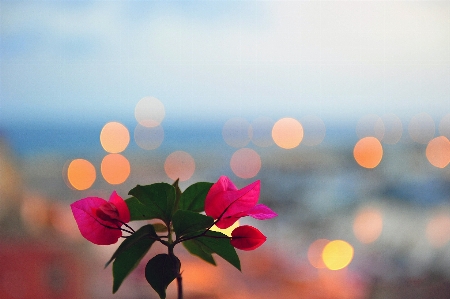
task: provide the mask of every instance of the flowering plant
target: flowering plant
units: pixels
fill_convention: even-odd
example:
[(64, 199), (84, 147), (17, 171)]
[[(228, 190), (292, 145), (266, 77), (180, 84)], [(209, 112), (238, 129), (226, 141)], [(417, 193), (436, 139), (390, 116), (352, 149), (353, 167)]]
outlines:
[[(220, 228), (227, 228), (234, 224), (239, 218), (247, 216), (262, 220), (278, 216), (268, 207), (258, 203), (261, 181), (257, 181), (239, 190), (228, 177), (222, 175), (216, 183), (198, 182), (190, 186), (182, 193), (176, 180), (174, 184), (158, 183), (144, 186), (138, 185), (129, 191), (130, 198), (124, 200), (114, 191), (111, 195), (109, 201), (96, 197), (87, 197), (70, 204), (73, 214), (82, 235), (92, 243), (100, 245), (115, 244), (121, 236), (125, 238), (104, 267), (112, 263), (113, 279), (113, 294), (117, 291), (124, 280), (136, 267), (155, 242), (159, 242), (168, 247), (168, 253), (158, 254), (148, 261), (145, 270), (146, 280), (162, 299), (166, 297), (166, 289), (173, 280), (177, 279), (178, 291), (178, 298), (182, 298), (181, 267), (180, 261), (174, 254), (174, 247), (180, 243), (192, 254), (215, 266), (215, 261), (212, 254), (218, 255), (240, 270), (240, 261), (235, 249), (246, 250), (254, 250), (266, 242), (266, 237), (255, 227), (247, 225), (239, 226), (232, 231), (231, 237), (210, 229), (215, 225)], [(160, 219), (162, 223), (144, 225), (136, 231), (126, 223), (130, 221)]]

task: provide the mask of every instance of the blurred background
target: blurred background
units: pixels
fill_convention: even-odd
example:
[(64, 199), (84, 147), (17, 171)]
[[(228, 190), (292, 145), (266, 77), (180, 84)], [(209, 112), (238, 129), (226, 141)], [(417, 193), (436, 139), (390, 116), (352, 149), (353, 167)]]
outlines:
[[(216, 182), (220, 175), (228, 175), (239, 188), (259, 179), (262, 185), (260, 202), (269, 206), (280, 215), (268, 221), (240, 220), (259, 228), (268, 238), (266, 244), (252, 252), (238, 251), (242, 265), (242, 274), (217, 256), (217, 268), (187, 254), (183, 247), (177, 248), (182, 265), (186, 298), (448, 298), (450, 291), (450, 58), (450, 2), (444, 1), (0, 1), (0, 298), (158, 298), (143, 276), (146, 259), (125, 281), (116, 295), (112, 295), (112, 268), (102, 268), (118, 245), (95, 246), (81, 237), (68, 205), (86, 196), (108, 197), (114, 189), (124, 198), (134, 185), (181, 180), (181, 190), (198, 181)], [(175, 285), (170, 285), (167, 298), (175, 298)], [(154, 246), (148, 258), (165, 248)]]

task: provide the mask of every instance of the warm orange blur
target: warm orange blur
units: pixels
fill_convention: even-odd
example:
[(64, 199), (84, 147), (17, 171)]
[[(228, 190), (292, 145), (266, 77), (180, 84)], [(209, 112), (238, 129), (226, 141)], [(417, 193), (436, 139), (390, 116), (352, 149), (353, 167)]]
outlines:
[(246, 179), (251, 178), (257, 175), (261, 168), (261, 159), (258, 153), (252, 149), (247, 148), (243, 148), (236, 151), (232, 156), (230, 162), (230, 166), (232, 170), (238, 177)]
[(96, 179), (96, 174), (95, 167), (88, 161), (84, 159), (73, 159), (70, 163), (67, 169), (67, 179), (70, 186), (78, 190), (84, 190), (90, 188)]
[(450, 141), (444, 136), (440, 136), (432, 139), (428, 144), (426, 150), (426, 156), (429, 162), (434, 166), (440, 168), (445, 168), (450, 162)]
[(323, 261), (322, 257), (322, 253), (324, 248), (330, 241), (326, 239), (317, 239), (310, 245), (308, 251), (307, 255), (309, 261), (312, 266), (318, 269), (325, 268), (326, 266)]
[(381, 234), (383, 227), (383, 218), (381, 213), (378, 209), (369, 207), (361, 210), (357, 214), (353, 223), (353, 230), (356, 237), (360, 242), (366, 244), (371, 243), (378, 239)]
[(165, 171), (168, 177), (174, 180), (178, 179), (181, 181), (185, 181), (191, 178), (195, 171), (196, 166), (195, 165), (195, 161), (192, 156), (188, 153), (183, 151), (175, 151), (168, 156), (165, 161), (164, 166)]
[(110, 122), (105, 125), (101, 131), (100, 136), (100, 140), (101, 144), (105, 151), (112, 153), (119, 153), (125, 150), (128, 145), (130, 141), (130, 137), (128, 129), (122, 124), (117, 122)]
[(101, 172), (105, 180), (110, 184), (116, 185), (125, 182), (129, 175), (131, 170), (129, 161), (123, 156), (119, 154), (107, 154), (103, 159), (101, 163)]
[(441, 248), (448, 244), (450, 240), (450, 213), (446, 212), (438, 212), (432, 216), (427, 225), (426, 230), (426, 236), (431, 245), (436, 248)]
[(291, 149), (297, 147), (301, 142), (303, 138), (303, 128), (300, 122), (295, 119), (291, 118), (284, 118), (277, 121), (273, 127), (272, 132), (272, 137), (275, 143), (280, 147), (286, 149)]
[(356, 144), (353, 151), (354, 157), (357, 163), (361, 166), (367, 168), (375, 168), (381, 161), (383, 154), (383, 150), (382, 146), (380, 142), (377, 138), (373, 137), (366, 137), (359, 140)]

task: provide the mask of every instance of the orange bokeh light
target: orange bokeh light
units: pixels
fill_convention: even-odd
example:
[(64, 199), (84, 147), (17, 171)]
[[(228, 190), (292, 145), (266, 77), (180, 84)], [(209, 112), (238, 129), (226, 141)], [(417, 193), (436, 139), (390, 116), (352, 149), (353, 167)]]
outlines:
[(257, 175), (261, 168), (261, 160), (259, 154), (255, 151), (251, 149), (247, 148), (243, 148), (236, 151), (232, 156), (230, 162), (230, 166), (232, 170), (238, 177), (246, 179), (251, 178)]
[(383, 218), (381, 213), (378, 209), (374, 208), (364, 208), (363, 210), (359, 211), (355, 218), (353, 225), (353, 230), (356, 237), (360, 242), (366, 244), (371, 243), (378, 239), (381, 234), (383, 227)]
[(129, 161), (123, 156), (119, 154), (107, 154), (103, 159), (101, 163), (101, 172), (105, 180), (110, 184), (115, 185), (120, 184), (126, 181), (126, 180), (130, 174), (131, 167)]
[(326, 268), (326, 266), (323, 261), (322, 257), (322, 253), (324, 248), (330, 241), (326, 239), (317, 239), (309, 246), (308, 253), (307, 252), (308, 259), (311, 265), (317, 269)]
[(354, 157), (357, 163), (361, 166), (367, 168), (374, 168), (381, 162), (383, 154), (383, 150), (382, 146), (380, 142), (377, 138), (373, 137), (366, 137), (359, 140), (356, 144), (353, 151)]
[(164, 164), (164, 168), (167, 176), (173, 180), (179, 179), (181, 181), (185, 181), (191, 178), (195, 171), (195, 161), (191, 155), (183, 151), (175, 151), (168, 156)]
[(96, 178), (96, 174), (95, 167), (88, 161), (84, 159), (76, 159), (71, 161), (67, 169), (67, 178), (69, 183), (72, 188), (79, 190), (85, 190), (91, 187), (94, 182)]
[(444, 136), (440, 136), (431, 140), (428, 144), (426, 148), (426, 156), (429, 162), (434, 166), (440, 168), (445, 168), (450, 162), (450, 141)]
[(284, 118), (277, 121), (273, 127), (272, 132), (272, 137), (275, 143), (280, 147), (286, 149), (291, 149), (297, 147), (303, 139), (303, 128), (300, 122), (295, 119), (291, 118)]
[(441, 212), (434, 215), (428, 223), (426, 229), (426, 235), (428, 240), (432, 246), (436, 248), (440, 248), (446, 245), (450, 240), (450, 214), (445, 212)]
[(100, 135), (100, 140), (101, 144), (105, 151), (109, 153), (119, 153), (125, 150), (129, 143), (130, 139), (130, 135), (128, 130), (123, 124), (116, 122), (108, 122), (102, 129)]

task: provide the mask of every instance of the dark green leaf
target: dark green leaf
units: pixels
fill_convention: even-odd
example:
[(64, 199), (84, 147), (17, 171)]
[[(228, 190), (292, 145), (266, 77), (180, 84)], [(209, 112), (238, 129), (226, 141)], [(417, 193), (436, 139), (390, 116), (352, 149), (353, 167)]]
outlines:
[[(132, 237), (127, 238), (121, 245), (126, 242), (131, 244), (125, 244), (123, 250), (122, 248), (118, 254), (115, 253), (115, 259), (113, 263), (112, 269), (113, 273), (113, 294), (117, 291), (125, 278), (131, 273), (148, 251), (152, 245), (156, 240), (150, 237), (155, 233), (152, 225), (146, 225), (132, 235), (137, 235), (134, 239), (128, 240)], [(114, 259), (114, 254), (112, 259), (110, 260)]]
[[(153, 226), (151, 225), (145, 225), (123, 241), (114, 253), (108, 262), (106, 263), (105, 268), (120, 254), (129, 248), (133, 246), (138, 242), (145, 238), (149, 239), (156, 238), (158, 237)], [(154, 240), (151, 241), (154, 242)]]
[(213, 184), (206, 182), (197, 182), (187, 188), (182, 194), (180, 201), (179, 208), (183, 210), (188, 210), (196, 212), (202, 212), (204, 209), (204, 204), (206, 196), (208, 192)]
[(176, 234), (177, 238), (179, 238), (185, 235), (201, 231), (202, 232), (211, 227), (214, 223), (214, 219), (208, 216), (200, 214), (190, 211), (182, 210), (178, 210), (173, 216), (172, 221), (174, 230)]
[(144, 186), (138, 185), (134, 188), (130, 190), (129, 194), (137, 198), (139, 202), (145, 206), (145, 212), (146, 219), (150, 219), (157, 218), (162, 220), (166, 223), (170, 223), (172, 215), (176, 197), (176, 192), (174, 186), (166, 183), (154, 183), (156, 184), (148, 185)]
[(216, 265), (215, 261), (211, 253), (210, 252), (206, 252), (202, 247), (201, 243), (194, 239), (193, 239), (182, 242), (183, 245), (190, 253), (199, 257), (205, 261), (214, 265)]
[(202, 236), (191, 240), (195, 241), (195, 242), (200, 244), (203, 251), (211, 253), (216, 253), (235, 267), (239, 270), (241, 270), (240, 265), (240, 261), (235, 249), (230, 243), (229, 238), (225, 234), (218, 232), (212, 231), (208, 231), (205, 236)]
[(149, 261), (146, 266), (145, 271), (145, 275), (146, 279), (153, 289), (157, 292), (161, 299), (166, 299), (166, 290), (169, 284), (179, 275), (181, 264), (179, 260), (176, 256), (172, 255), (164, 254), (158, 254)]
[(135, 197), (133, 197), (126, 199), (125, 202), (127, 205), (130, 212), (130, 221), (143, 220), (147, 220), (155, 218), (153, 209), (150, 207), (148, 207), (143, 204)]

